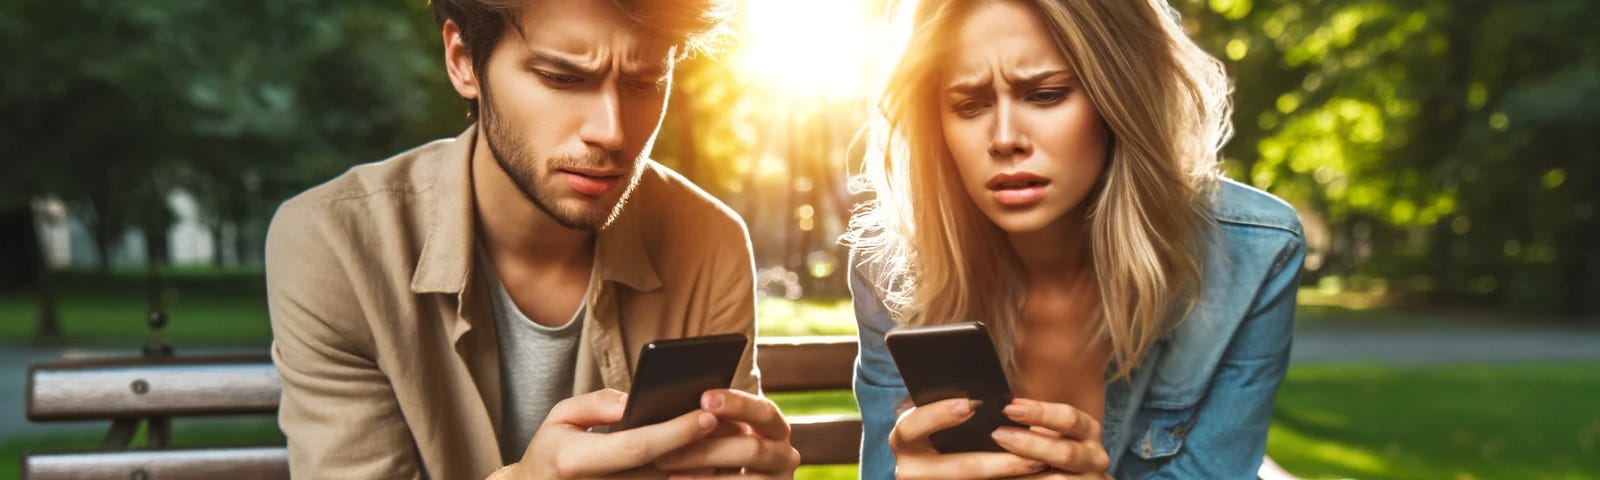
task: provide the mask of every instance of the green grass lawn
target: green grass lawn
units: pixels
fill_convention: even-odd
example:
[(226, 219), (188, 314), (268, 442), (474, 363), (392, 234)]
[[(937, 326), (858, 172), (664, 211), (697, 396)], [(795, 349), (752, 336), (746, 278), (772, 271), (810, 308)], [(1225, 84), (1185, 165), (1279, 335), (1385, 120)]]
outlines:
[(1439, 367), (1404, 369), (1374, 365), (1292, 367), (1278, 399), (1268, 450), (1270, 455), (1289, 471), (1312, 478), (1413, 479), (1600, 479), (1600, 364), (1531, 364), (1525, 365)]
[[(261, 345), (264, 349), (271, 339), (266, 306), (264, 281), (259, 270), (182, 269), (165, 273), (162, 300), (170, 320), (162, 333), (181, 350), (184, 345)], [(149, 305), (142, 272), (118, 272), (105, 279), (88, 272), (60, 272), (60, 297), (58, 303), (58, 317), (64, 344), (86, 346), (140, 346), (149, 330), (146, 321)], [(0, 295), (0, 344), (18, 344), (32, 342), (36, 332), (37, 298), (29, 293)]]

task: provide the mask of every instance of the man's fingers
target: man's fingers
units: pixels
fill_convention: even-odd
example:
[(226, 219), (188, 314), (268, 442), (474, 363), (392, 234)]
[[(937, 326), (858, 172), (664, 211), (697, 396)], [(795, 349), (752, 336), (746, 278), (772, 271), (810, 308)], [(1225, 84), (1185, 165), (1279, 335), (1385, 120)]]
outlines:
[(748, 434), (750, 429), (745, 424), (731, 421), (723, 421), (719, 419), (718, 425), (709, 436), (711, 438), (720, 438)]
[(767, 474), (747, 473), (723, 474), (684, 474), (673, 472), (669, 478), (671, 480), (766, 480), (773, 477)]
[(1008, 453), (973, 452), (952, 454), (919, 456), (915, 458), (901, 458), (897, 465), (896, 476), (901, 479), (956, 480), (1000, 478), (1014, 477), (1043, 471), (1047, 467), (1043, 463)]
[(1089, 415), (1066, 404), (1052, 403), (1018, 398), (1004, 408), (1004, 413), (1008, 418), (1026, 425), (1044, 427), (1057, 432), (1067, 438), (1082, 440), (1100, 440), (1100, 423)]
[(1110, 462), (1107, 453), (1098, 440), (1082, 441), (1066, 438), (1059, 438), (1033, 431), (1011, 427), (1003, 427), (993, 432), (992, 436), (1000, 446), (1007, 451), (1022, 457), (1036, 460), (1069, 473), (1099, 474), (1106, 471)]
[(788, 440), (790, 435), (790, 427), (775, 404), (768, 399), (745, 392), (731, 389), (717, 389), (704, 392), (701, 399), (701, 409), (716, 415), (719, 420), (746, 423), (758, 436), (778, 440)]
[(608, 425), (620, 421), (626, 407), (626, 394), (613, 389), (604, 389), (564, 399), (553, 406), (543, 425), (569, 425), (581, 431), (593, 426)]
[(679, 449), (707, 436), (717, 425), (716, 417), (708, 413), (697, 410), (665, 422), (607, 434), (584, 433), (587, 446), (583, 448), (566, 449), (556, 460), (556, 468), (563, 478), (591, 477), (648, 465), (664, 454)]
[(1057, 470), (1047, 470), (1042, 472), (1018, 477), (1014, 478), (1018, 480), (1107, 480), (1106, 476), (1098, 474), (1092, 475), (1086, 475), (1072, 474)]
[(928, 438), (933, 433), (959, 425), (970, 417), (979, 403), (978, 401), (964, 398), (942, 400), (908, 410), (901, 415), (890, 435), (889, 441), (892, 449), (898, 452), (923, 448), (931, 450), (931, 445)]
[(655, 466), (663, 470), (680, 471), (707, 468), (746, 468), (754, 472), (777, 473), (792, 471), (800, 462), (800, 454), (787, 441), (768, 439), (751, 435), (742, 435), (731, 437), (704, 439), (662, 457), (656, 461)]

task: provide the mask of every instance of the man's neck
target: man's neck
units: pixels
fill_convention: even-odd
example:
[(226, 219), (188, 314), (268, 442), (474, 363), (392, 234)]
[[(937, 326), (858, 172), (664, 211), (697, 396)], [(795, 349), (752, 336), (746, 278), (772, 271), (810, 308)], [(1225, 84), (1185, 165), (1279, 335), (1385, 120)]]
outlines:
[(482, 243), (492, 257), (499, 261), (512, 260), (523, 265), (559, 265), (571, 262), (588, 262), (592, 257), (595, 236), (593, 231), (572, 229), (560, 224), (524, 194), (495, 160), (481, 133), (476, 143), (472, 157), (473, 194), (478, 227), (483, 234)]

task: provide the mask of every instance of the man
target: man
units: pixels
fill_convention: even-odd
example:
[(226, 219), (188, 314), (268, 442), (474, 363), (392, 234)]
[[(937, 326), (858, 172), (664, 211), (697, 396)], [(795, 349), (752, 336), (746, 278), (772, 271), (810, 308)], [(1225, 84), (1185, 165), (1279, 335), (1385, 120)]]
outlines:
[(791, 477), (799, 456), (788, 441), (789, 428), (772, 403), (759, 396), (751, 348), (746, 348), (733, 389), (704, 392), (701, 409), (660, 424), (605, 434), (590, 429), (619, 421), (639, 348), (655, 339), (730, 333), (753, 337), (753, 272), (747, 231), (735, 214), (676, 174), (645, 158), (661, 122), (673, 64), (721, 26), (716, 0), (433, 0), (434, 13), (441, 26), (448, 76), (479, 122), (454, 139), (434, 142), (376, 164), (364, 165), (286, 202), (273, 219), (267, 242), (267, 278), (274, 339), (272, 356), (284, 382), (279, 422), (288, 439), (289, 464), (295, 478), (557, 478), (732, 473), (760, 477)]

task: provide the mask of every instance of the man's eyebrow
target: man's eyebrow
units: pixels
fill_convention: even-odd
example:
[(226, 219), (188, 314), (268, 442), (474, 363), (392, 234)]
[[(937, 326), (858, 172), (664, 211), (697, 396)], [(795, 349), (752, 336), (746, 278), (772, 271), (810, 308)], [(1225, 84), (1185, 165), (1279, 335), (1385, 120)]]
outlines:
[(524, 61), (525, 65), (532, 66), (540, 64), (546, 64), (569, 73), (584, 75), (597, 75), (603, 72), (599, 69), (583, 65), (575, 61), (548, 52), (538, 51), (536, 50), (529, 53)]
[(653, 78), (665, 77), (671, 69), (671, 67), (665, 64), (653, 65), (634, 72), (629, 73), (630, 76)]
[[(579, 75), (594, 76), (600, 75), (605, 73), (606, 68), (596, 68), (581, 64), (577, 61), (554, 53), (536, 50), (529, 53), (524, 62), (526, 66), (547, 65), (566, 72)], [(624, 72), (625, 76), (655, 79), (665, 77), (672, 67), (668, 62), (649, 66), (634, 72)]]

